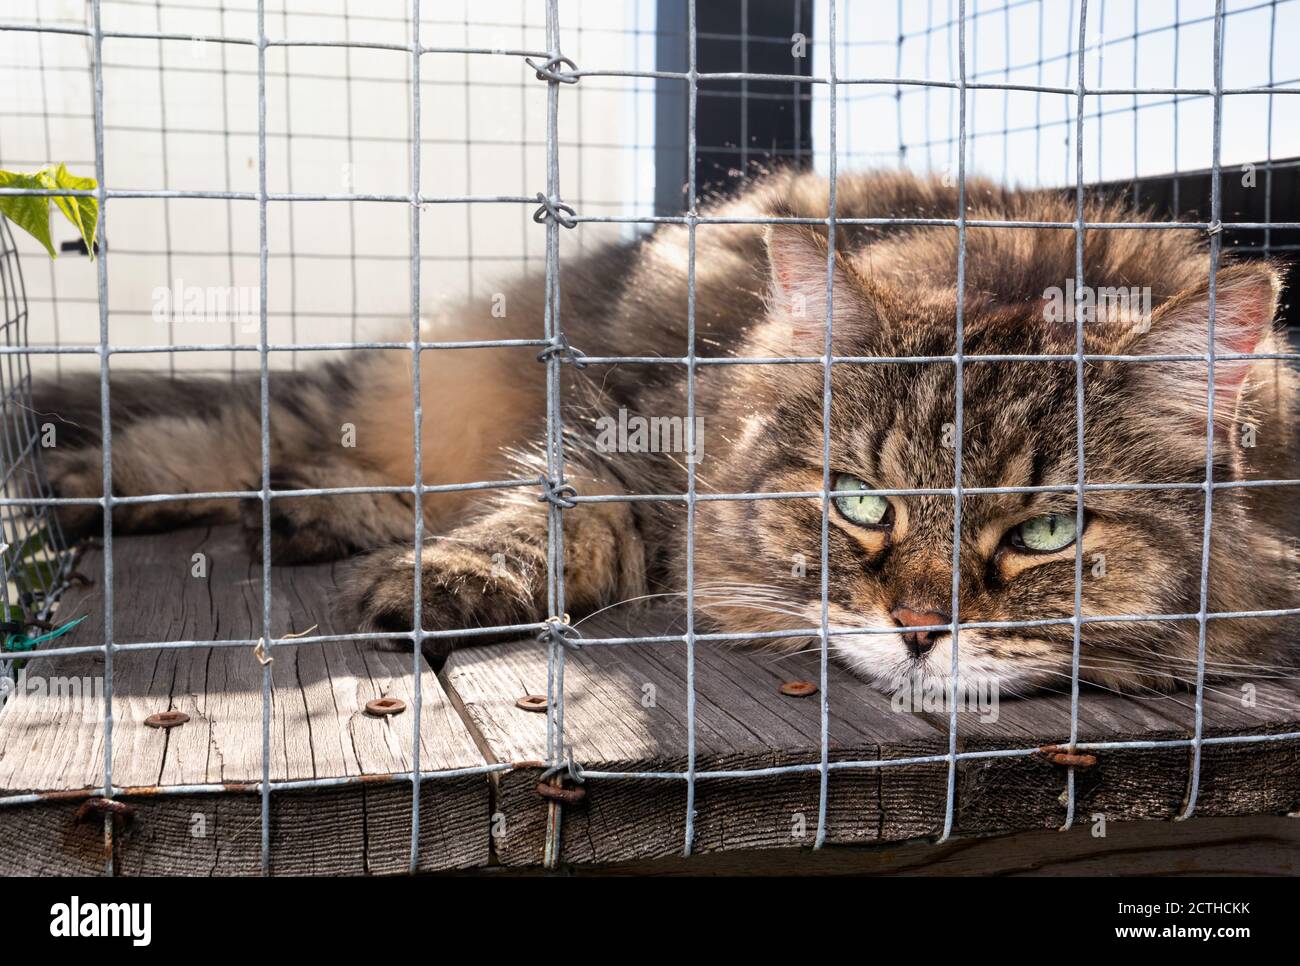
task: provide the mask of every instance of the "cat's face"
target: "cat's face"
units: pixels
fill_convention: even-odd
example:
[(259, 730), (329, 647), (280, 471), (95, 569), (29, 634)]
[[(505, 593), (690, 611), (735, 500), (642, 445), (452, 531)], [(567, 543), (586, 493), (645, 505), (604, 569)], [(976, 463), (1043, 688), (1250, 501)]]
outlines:
[[(1036, 620), (1031, 627), (965, 626), (959, 631), (960, 677), (981, 687), (994, 678), (1001, 694), (1069, 687), (1077, 572), (1082, 615), (1194, 614), (1199, 607), (1204, 495), (1198, 488), (1088, 491), (1080, 530), (1074, 491), (971, 493), (972, 488), (1074, 487), (1078, 481), (1075, 365), (1071, 362), (971, 361), (963, 365), (960, 525), (957, 521), (957, 371), (950, 361), (922, 363), (853, 363), (833, 366), (829, 482), (839, 492), (827, 514), (829, 628), (864, 631), (830, 636), (831, 651), (854, 672), (891, 692), (918, 679), (947, 682), (952, 664), (952, 621), (954, 538), (960, 532), (958, 599), (961, 625)], [(1205, 366), (1115, 362), (1088, 364), (1082, 377), (1086, 483), (1195, 483), (1205, 478)], [(751, 598), (717, 593), (704, 607), (731, 630), (820, 625), (822, 506), (818, 498), (706, 504), (698, 524), (726, 555), (700, 553), (702, 585), (748, 584)], [(734, 402), (750, 407), (725, 471), (725, 489), (808, 492), (822, 488), (822, 367), (784, 365), (777, 393), (768, 372), (745, 376)], [(952, 357), (956, 307), (951, 293), (887, 290), (844, 266), (836, 271), (836, 355)], [(1196, 621), (1114, 621), (1081, 625), (1081, 673), (1084, 679), (1129, 690), (1195, 680)], [(1038, 303), (1007, 307), (968, 298), (964, 319), (966, 355), (1073, 354), (1075, 329), (1048, 321)], [(1145, 354), (1204, 351), (1205, 294), (1194, 292), (1166, 303), (1147, 320), (1116, 319), (1087, 333), (1088, 353)], [(800, 319), (824, 317), (825, 254), (814, 245), (805, 264), (798, 251), (775, 254), (774, 314), (761, 338), (769, 351), (790, 326), (788, 348), (798, 355), (820, 355), (824, 328), (788, 317), (781, 306), (794, 299)], [(1220, 352), (1249, 352), (1267, 330), (1275, 308), (1275, 282), (1266, 267), (1221, 272), (1216, 317)], [(1216, 496), (1215, 550), (1230, 559), (1274, 546), (1272, 534), (1254, 532), (1239, 500)], [(1245, 365), (1218, 366), (1216, 480), (1238, 475), (1240, 454), (1229, 432)], [(1217, 602), (1241, 599), (1234, 573), (1216, 572)], [(927, 494), (853, 494), (863, 490), (939, 489)]]

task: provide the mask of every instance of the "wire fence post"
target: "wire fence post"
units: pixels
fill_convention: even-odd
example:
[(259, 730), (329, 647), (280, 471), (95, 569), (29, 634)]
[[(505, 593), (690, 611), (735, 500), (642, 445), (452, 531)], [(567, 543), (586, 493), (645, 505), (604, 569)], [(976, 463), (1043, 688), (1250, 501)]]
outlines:
[[(546, 157), (546, 193), (543, 203), (546, 231), (545, 256), (545, 313), (544, 328), (548, 349), (543, 355), (546, 363), (547, 427), (546, 450), (547, 476), (543, 482), (543, 497), (547, 502), (547, 594), (550, 626), (545, 637), (547, 649), (547, 772), (560, 775), (566, 759), (564, 736), (564, 676), (566, 653), (560, 624), (567, 625), (563, 518), (565, 481), (561, 351), (555, 351), (567, 346), (561, 322), (560, 237), (562, 210), (560, 182), (558, 109), (561, 80), (557, 72), (564, 62), (557, 0), (548, 0), (546, 11), (547, 63), (536, 75), (547, 82)], [(544, 852), (544, 865), (554, 869), (561, 855), (562, 811), (557, 801), (548, 802), (548, 821)]]
[(420, 729), (423, 703), (422, 682), (424, 665), (423, 650), (423, 584), (424, 510), (423, 437), (421, 320), (421, 174), (422, 152), (421, 125), (421, 59), (422, 53), (421, 0), (410, 0), (411, 88), (410, 227), (410, 291), (412, 378), (414, 519), (413, 552), (413, 598), (412, 663), (413, 687), (411, 807), (411, 833), (409, 870), (412, 875), (418, 871), (421, 791)]
[[(103, 797), (111, 799), (114, 793), (113, 780), (113, 611), (112, 450), (109, 379), (110, 336), (107, 295), (108, 291), (106, 229), (107, 192), (105, 186), (103, 67), (103, 37), (100, 0), (92, 0), (92, 53), (96, 195), (100, 214), (97, 225), (100, 254), (97, 265), (97, 293), (99, 304), (99, 361), (102, 449), (104, 576), (104, 741), (104, 780)], [(105, 816), (106, 874), (112, 875), (114, 858), (113, 827), (110, 816)]]
[[(688, 0), (688, 156), (687, 213), (688, 246), (687, 263), (687, 427), (695, 426), (696, 332), (696, 255), (698, 216), (697, 204), (698, 98), (699, 94), (697, 0)], [(696, 470), (694, 460), (688, 460), (687, 525), (687, 545), (686, 630), (688, 755), (686, 778), (687, 784), (684, 855), (691, 855), (694, 847), (696, 812), (697, 725), (695, 647), (695, 572)]]
[(826, 277), (827, 305), (823, 348), (822, 425), (822, 477), (820, 551), (819, 703), (820, 757), (817, 831), (813, 847), (821, 848), (825, 843), (828, 803), (829, 769), (829, 530), (831, 488), (831, 410), (833, 362), (834, 279), (836, 262), (837, 174), (838, 167), (837, 94), (836, 56), (838, 0), (832, 0), (828, 9), (828, 63), (829, 131), (828, 246)]
[(954, 355), (954, 484), (953, 491), (954, 509), (951, 590), (951, 661), (948, 688), (949, 711), (948, 732), (948, 769), (943, 829), (939, 841), (946, 841), (952, 833), (955, 809), (958, 715), (957, 693), (959, 669), (960, 595), (960, 551), (963, 490), (962, 485), (962, 466), (964, 431), (964, 315), (967, 216), (966, 205), (967, 88), (966, 65), (966, 0), (958, 0), (958, 84), (957, 201), (956, 228), (958, 240), (956, 276)]
[(1211, 210), (1209, 237), (1208, 317), (1207, 322), (1207, 397), (1203, 535), (1199, 582), (1198, 637), (1195, 695), (1195, 713), (1191, 771), (1184, 810), (1177, 816), (1180, 821), (1190, 818), (1195, 811), (1200, 785), (1203, 736), (1206, 657), (1208, 625), (1210, 560), (1213, 511), (1215, 442), (1216, 316), (1217, 274), (1221, 251), (1221, 185), (1223, 0), (1215, 0), (1213, 65), (1214, 87), (1212, 139)]
[(261, 551), (262, 629), (265, 650), (259, 657), (262, 667), (262, 744), (261, 821), (261, 871), (263, 876), (270, 876), (270, 762), (273, 652), (275, 642), (271, 619), (272, 601), (271, 578), (270, 415), (268, 297), (269, 269), (267, 165), (267, 117), (265, 0), (257, 0), (258, 183), (259, 267), (259, 328), (258, 351), (259, 375)]
[[(1081, 537), (1084, 531), (1085, 438), (1084, 425), (1084, 341), (1083, 316), (1077, 304), (1071, 307), (1075, 324), (1075, 360), (1076, 476), (1075, 531), (1080, 537), (1074, 543), (1074, 571), (1070, 698), (1070, 730), (1067, 751), (1073, 754), (1078, 737), (1079, 685), (1081, 639), (1083, 543)], [(1087, 17), (1087, 0), (1080, 0), (1077, 51), (1076, 137), (1075, 226), (1075, 293), (1085, 293), (1084, 268), (1086, 233), (1084, 226), (1084, 130), (1086, 106), (1085, 97), (1085, 64)], [(1062, 831), (1073, 826), (1075, 807), (1075, 766), (1067, 767), (1066, 810)]]

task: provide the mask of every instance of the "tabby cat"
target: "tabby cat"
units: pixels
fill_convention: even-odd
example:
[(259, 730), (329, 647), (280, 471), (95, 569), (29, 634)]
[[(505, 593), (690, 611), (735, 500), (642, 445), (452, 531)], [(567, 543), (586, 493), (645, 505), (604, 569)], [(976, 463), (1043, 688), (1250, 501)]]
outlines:
[[(951, 663), (954, 532), (958, 385), (963, 395), (959, 480), (964, 489), (1059, 486), (1052, 492), (966, 492), (961, 496), (959, 618), (964, 624), (1059, 619), (1041, 626), (962, 628), (959, 639), (961, 677), (995, 676), (1004, 694), (1069, 686), (1077, 540), (1082, 540), (1084, 616), (1181, 615), (1183, 619), (1091, 621), (1081, 627), (1082, 678), (1114, 690), (1177, 689), (1195, 680), (1205, 499), (1207, 372), (1205, 361), (1131, 362), (1131, 355), (1193, 355), (1207, 352), (1209, 254), (1204, 231), (1089, 229), (1083, 251), (1083, 285), (1149, 296), (1150, 312), (1102, 304), (1083, 320), (1084, 352), (1104, 356), (1082, 367), (1086, 483), (1182, 484), (1174, 489), (1091, 489), (1076, 533), (1076, 368), (1071, 360), (976, 359), (1075, 353), (1073, 300), (1075, 233), (1067, 228), (966, 228), (961, 346), (957, 346), (959, 233), (951, 225), (837, 224), (832, 263), (825, 224), (708, 224), (697, 227), (695, 266), (695, 424), (687, 421), (688, 228), (665, 224), (644, 240), (562, 260), (562, 331), (585, 355), (653, 357), (659, 361), (561, 366), (565, 482), (588, 501), (563, 510), (566, 604), (572, 622), (603, 607), (685, 590), (688, 468), (696, 469), (694, 589), (700, 628), (746, 634), (820, 627), (822, 503), (819, 497), (712, 501), (713, 494), (822, 490), (824, 368), (820, 363), (728, 364), (727, 359), (823, 356), (828, 274), (833, 276), (833, 353), (850, 357), (929, 357), (929, 362), (851, 361), (832, 366), (828, 530), (830, 651), (855, 673), (889, 691), (918, 679), (947, 682)], [(413, 485), (412, 353), (368, 349), (308, 371), (271, 374), (271, 488), (278, 489)], [(531, 623), (546, 619), (547, 505), (532, 486), (427, 494), (421, 568), (424, 628), (438, 630)], [(111, 380), (115, 495), (261, 489), (258, 380), (170, 380), (124, 372)], [(428, 486), (544, 475), (545, 371), (534, 346), (424, 351), (421, 365), (423, 480)], [(410, 632), (413, 619), (413, 494), (390, 492), (273, 498), (271, 559), (280, 564), (359, 555), (346, 580), (356, 628)], [(1294, 487), (1215, 488), (1207, 606), (1211, 613), (1297, 607)], [(1213, 472), (1217, 482), (1295, 478), (1297, 380), (1283, 361), (1219, 361), (1214, 376)], [(1273, 325), (1281, 290), (1279, 265), (1224, 256), (1216, 276), (1216, 352), (1269, 355), (1285, 347)], [(35, 407), (62, 420), (47, 468), (61, 497), (101, 494), (98, 380), (37, 386)], [(487, 299), (426, 320), (427, 340), (535, 339), (542, 333), (544, 283), (533, 274)], [(838, 181), (839, 218), (956, 218), (957, 188), (902, 173), (862, 173)], [(1296, 617), (1209, 619), (1207, 645), (1209, 675), (1269, 674), (1292, 662)], [(773, 172), (705, 215), (827, 217), (829, 183), (812, 173)], [(261, 502), (195, 500), (116, 507), (113, 527), (119, 534), (216, 521), (241, 521), (260, 555)], [(1073, 222), (1076, 206), (1069, 195), (1015, 191), (973, 179), (966, 187), (970, 221)], [(1087, 222), (1133, 221), (1145, 217), (1110, 202), (1088, 201)], [(62, 508), (62, 520), (76, 534), (96, 528), (93, 507)], [(426, 642), (431, 658), (485, 638), (448, 636)], [(764, 646), (794, 650), (817, 645), (814, 634), (764, 639)], [(870, 489), (939, 491), (920, 495), (876, 495)], [(673, 494), (672, 501), (618, 499)]]

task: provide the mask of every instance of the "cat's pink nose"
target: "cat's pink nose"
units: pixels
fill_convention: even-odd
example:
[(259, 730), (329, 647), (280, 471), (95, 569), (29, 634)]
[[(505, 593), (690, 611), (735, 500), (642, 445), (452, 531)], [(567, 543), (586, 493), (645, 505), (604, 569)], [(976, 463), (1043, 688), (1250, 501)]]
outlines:
[(939, 637), (949, 632), (943, 628), (928, 630), (909, 630), (914, 627), (924, 627), (951, 623), (951, 616), (945, 613), (936, 611), (919, 611), (904, 605), (896, 608), (890, 613), (897, 625), (903, 629), (901, 635), (910, 654), (916, 658), (920, 658), (930, 651)]

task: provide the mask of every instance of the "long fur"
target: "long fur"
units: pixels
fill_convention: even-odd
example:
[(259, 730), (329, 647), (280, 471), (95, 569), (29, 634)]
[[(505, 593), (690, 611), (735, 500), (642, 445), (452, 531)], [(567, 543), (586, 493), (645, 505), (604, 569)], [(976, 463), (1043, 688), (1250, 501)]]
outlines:
[[(834, 285), (833, 351), (842, 357), (937, 357), (932, 363), (836, 363), (831, 376), (831, 469), (887, 489), (955, 487), (956, 355), (1074, 355), (1075, 325), (1049, 319), (1043, 295), (1076, 274), (1073, 229), (966, 228), (961, 346), (956, 345), (958, 233), (952, 225), (838, 224), (831, 262), (824, 226), (700, 225), (695, 250), (696, 411), (704, 428), (698, 493), (821, 490), (823, 365), (710, 364), (715, 357), (823, 356), (828, 268)], [(1086, 482), (1191, 484), (1174, 489), (1087, 492), (1081, 609), (1086, 616), (1184, 615), (1181, 620), (1085, 622), (1080, 632), (1083, 678), (1106, 687), (1176, 689), (1195, 679), (1199, 612), (1208, 396), (1204, 363), (1089, 362), (1082, 374)], [(961, 487), (1061, 486), (1063, 492), (962, 495), (960, 620), (976, 622), (1058, 619), (1050, 626), (962, 631), (963, 676), (997, 676), (1005, 693), (1058, 686), (1071, 668), (1076, 550), (1037, 556), (1015, 552), (1004, 538), (1016, 524), (1043, 512), (1074, 516), (1077, 472), (1076, 367), (1072, 361), (974, 361), (962, 365)], [(566, 481), (583, 495), (686, 494), (689, 453), (608, 451), (600, 434), (617, 415), (686, 418), (688, 229), (665, 224), (646, 240), (563, 261), (561, 321), (569, 342), (591, 356), (659, 356), (665, 363), (562, 367)], [(952, 495), (892, 497), (892, 530), (864, 530), (830, 507), (828, 597), (833, 629), (875, 629), (832, 636), (833, 650), (854, 671), (890, 690), (915, 677), (947, 680), (951, 635), (918, 658), (907, 650), (890, 613), (897, 607), (942, 614), (950, 610), (955, 506)], [(412, 485), (411, 354), (366, 350), (341, 363), (272, 378), (272, 475), (275, 488)], [(502, 626), (546, 617), (546, 510), (534, 487), (428, 495), (421, 509), (430, 538), (421, 549), (426, 629)], [(114, 491), (119, 494), (258, 488), (261, 480), (257, 384), (113, 376)], [(423, 482), (432, 486), (482, 480), (535, 479), (545, 471), (545, 372), (531, 347), (428, 351), (422, 356)], [(821, 612), (820, 499), (698, 502), (694, 562), (702, 620), (725, 631), (754, 632), (818, 626)], [(1207, 349), (1209, 254), (1200, 231), (1091, 229), (1084, 234), (1083, 269), (1087, 286), (1149, 288), (1154, 309), (1148, 332), (1131, 317), (1095, 319), (1084, 325), (1084, 352), (1108, 356), (1201, 354)], [(352, 566), (349, 595), (359, 626), (408, 631), (412, 620), (413, 497), (389, 493), (274, 499), (272, 558), (281, 562), (328, 559), (369, 551)], [(681, 500), (585, 502), (564, 511), (566, 603), (574, 619), (625, 600), (684, 591), (686, 508)], [(1297, 607), (1294, 487), (1215, 490), (1207, 607), (1210, 613)], [(1218, 482), (1296, 478), (1297, 377), (1285, 365), (1264, 360), (1216, 367), (1213, 471)], [(1223, 257), (1216, 283), (1216, 352), (1276, 352), (1277, 266)], [(98, 391), (76, 384), (37, 386), (34, 405), (67, 428), (48, 465), (60, 495), (99, 494)], [(956, 219), (957, 191), (936, 179), (872, 172), (839, 179), (837, 218)], [(1295, 618), (1207, 620), (1208, 673), (1226, 678), (1294, 664)], [(442, 340), (538, 339), (546, 298), (540, 277), (526, 276), (505, 291), (505, 318), (486, 300), (429, 319), (426, 338)], [(708, 215), (827, 217), (828, 183), (813, 174), (784, 171), (767, 176)], [(1016, 191), (969, 181), (967, 220), (1073, 223), (1076, 205), (1068, 194)], [(115, 528), (146, 531), (202, 519), (244, 521), (254, 550), (261, 535), (260, 507), (200, 500), (119, 508)], [(1132, 221), (1150, 216), (1089, 199), (1088, 222)], [(94, 526), (91, 512), (63, 514), (74, 531)], [(439, 638), (438, 651), (479, 639)]]

